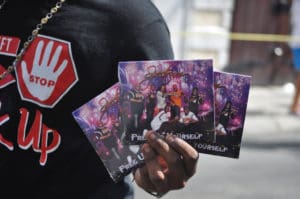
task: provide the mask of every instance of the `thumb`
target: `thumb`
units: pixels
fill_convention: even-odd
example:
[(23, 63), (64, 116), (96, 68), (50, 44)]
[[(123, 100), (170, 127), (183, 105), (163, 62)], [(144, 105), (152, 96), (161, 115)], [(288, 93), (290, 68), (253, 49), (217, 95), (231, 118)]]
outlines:
[(25, 61), (22, 61), (21, 64), (21, 70), (22, 76), (25, 82), (27, 80), (29, 76), (28, 68), (27, 70), (27, 65)]

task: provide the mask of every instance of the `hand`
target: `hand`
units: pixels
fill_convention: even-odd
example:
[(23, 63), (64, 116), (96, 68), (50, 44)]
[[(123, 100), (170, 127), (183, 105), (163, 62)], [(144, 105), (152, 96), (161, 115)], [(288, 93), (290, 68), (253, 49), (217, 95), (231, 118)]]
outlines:
[(145, 136), (149, 143), (145, 143), (142, 147), (142, 151), (144, 155), (145, 159), (145, 165), (142, 167), (137, 169), (134, 175), (136, 183), (142, 188), (148, 192), (156, 192), (160, 195), (164, 194), (171, 190), (179, 189), (184, 187), (188, 179), (194, 175), (196, 171), (197, 163), (199, 155), (197, 151), (191, 146), (186, 142), (179, 138), (173, 135), (167, 135), (165, 139), (160, 138), (156, 133), (152, 132), (148, 132)]
[(24, 61), (21, 62), (22, 72), (22, 76), (24, 80), (25, 84), (29, 91), (33, 96), (38, 98), (39, 100), (44, 101), (48, 99), (51, 95), (55, 87), (57, 80), (60, 75), (65, 69), (68, 62), (66, 59), (62, 62), (60, 66), (57, 68), (59, 57), (62, 50), (62, 46), (57, 47), (53, 56), (51, 60), (49, 61), (51, 53), (53, 46), (53, 41), (50, 41), (47, 45), (43, 55), (41, 57), (42, 51), (44, 45), (44, 41), (40, 41), (37, 46), (33, 62), (32, 70), (29, 72), (27, 67), (27, 63)]

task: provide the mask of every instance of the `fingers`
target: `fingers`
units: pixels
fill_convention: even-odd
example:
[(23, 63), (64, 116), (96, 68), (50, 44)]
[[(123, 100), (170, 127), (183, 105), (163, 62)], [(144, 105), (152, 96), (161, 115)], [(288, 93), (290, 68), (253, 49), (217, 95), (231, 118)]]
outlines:
[(59, 67), (55, 73), (57, 78), (62, 72), (63, 72), (66, 67), (68, 63), (69, 62), (65, 59)]
[(49, 67), (54, 69), (57, 64), (59, 58), (62, 50), (62, 46), (58, 46), (55, 51), (54, 56), (53, 56), (51, 61), (49, 65)]
[(22, 61), (21, 63), (22, 71), (23, 79), (26, 80), (28, 75), (29, 75), (28, 68), (27, 70), (27, 65), (25, 61)]
[(137, 184), (139, 186), (148, 191), (153, 192), (151, 191), (156, 191), (156, 189), (152, 182), (151, 181), (148, 174), (147, 168), (148, 167), (144, 166), (140, 168), (139, 168), (135, 171), (134, 176), (135, 181)]
[(184, 164), (187, 177), (189, 178), (195, 174), (197, 166), (197, 162), (199, 157), (199, 154), (193, 147), (183, 140), (173, 135), (170, 134), (166, 136), (166, 142), (176, 151), (180, 154), (182, 155), (183, 162)]
[(48, 43), (45, 50), (44, 57), (43, 55), (41, 66), (48, 66), (48, 63), (50, 56), (53, 46), (54, 42), (52, 41)]
[[(52, 70), (54, 70), (58, 62), (58, 60), (61, 54), (62, 50), (62, 46), (58, 46), (55, 51), (55, 53), (53, 57), (49, 66)], [(63, 72), (66, 67), (68, 63), (69, 62), (65, 59), (64, 59), (60, 66), (58, 68), (55, 73), (56, 77), (57, 77)]]
[(148, 142), (151, 146), (157, 153), (158, 154), (162, 156), (165, 161), (166, 161), (169, 167), (178, 167), (178, 165), (177, 165), (181, 159), (180, 155), (170, 147), (171, 146), (167, 143), (161, 138), (156, 134), (152, 132), (148, 132), (145, 136), (145, 137), (148, 141)]
[(34, 57), (33, 66), (39, 66), (39, 63), (41, 56), (42, 49), (44, 45), (44, 42), (42, 41), (41, 40), (38, 44), (38, 45), (36, 49), (35, 55)]
[(165, 190), (179, 189), (184, 187), (185, 186), (187, 177), (181, 154), (177, 152), (163, 139), (155, 133), (153, 132), (148, 132), (145, 136), (148, 141), (149, 146), (151, 146), (151, 149), (157, 153), (157, 161), (160, 166), (160, 168), (163, 172), (165, 174), (166, 182), (168, 186)]
[(167, 135), (165, 139), (153, 132), (147, 132), (145, 136), (148, 142), (143, 145), (142, 150), (144, 156), (145, 162), (145, 166), (136, 170), (135, 177), (137, 184), (144, 189), (149, 192), (156, 192), (160, 194), (164, 194), (170, 190), (173, 190), (182, 188), (186, 185), (187, 179), (191, 177), (195, 173), (197, 164), (198, 156), (198, 152), (191, 146), (186, 142), (172, 135)]
[(148, 178), (150, 181), (154, 186), (156, 191), (163, 193), (167, 191), (168, 189), (167, 183), (168, 185), (167, 179), (165, 175), (157, 157), (157, 155), (153, 149), (147, 143), (143, 145), (142, 149), (143, 155), (144, 153), (145, 162), (148, 174)]

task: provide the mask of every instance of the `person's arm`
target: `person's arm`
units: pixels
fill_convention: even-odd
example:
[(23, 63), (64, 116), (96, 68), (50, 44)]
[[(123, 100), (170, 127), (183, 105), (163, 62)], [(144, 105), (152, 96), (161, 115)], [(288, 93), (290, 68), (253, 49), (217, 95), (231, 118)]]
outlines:
[(198, 120), (198, 119), (194, 113), (192, 113), (192, 118), (191, 116), (192, 122), (197, 122)]
[(143, 100), (135, 98), (131, 98), (130, 101), (137, 102), (142, 102)]
[(160, 121), (164, 121), (165, 119), (164, 115), (165, 113), (166, 112), (162, 112), (158, 114), (160, 115), (158, 117)]
[(184, 114), (182, 112), (180, 116), (179, 122), (182, 123), (184, 122)]

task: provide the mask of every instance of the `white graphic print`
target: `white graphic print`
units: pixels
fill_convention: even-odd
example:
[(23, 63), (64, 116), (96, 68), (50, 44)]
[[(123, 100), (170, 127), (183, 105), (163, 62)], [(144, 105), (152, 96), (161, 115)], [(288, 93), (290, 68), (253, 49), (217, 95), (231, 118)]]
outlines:
[[(50, 97), (53, 92), (58, 78), (67, 66), (68, 62), (65, 58), (61, 63), (58, 63), (59, 58), (62, 50), (62, 46), (59, 46), (55, 49), (53, 47), (54, 42), (50, 41), (47, 45), (45, 50), (43, 52), (44, 43), (43, 39), (39, 42), (35, 52), (32, 69), (30, 72), (28, 71), (27, 64), (25, 60), (21, 62), (22, 72), (22, 76), (26, 86), (31, 95), (38, 98), (39, 100), (44, 101)], [(54, 50), (55, 51), (53, 57), (50, 56)], [(57, 68), (58, 64), (60, 66)]]
[(71, 46), (70, 42), (52, 37), (42, 35), (38, 35), (32, 42), (23, 56), (21, 61), (17, 63), (16, 70), (16, 78), (19, 92), (21, 96), (22, 100), (30, 102), (46, 108), (52, 108), (68, 93), (78, 80), (78, 76), (72, 54)]

